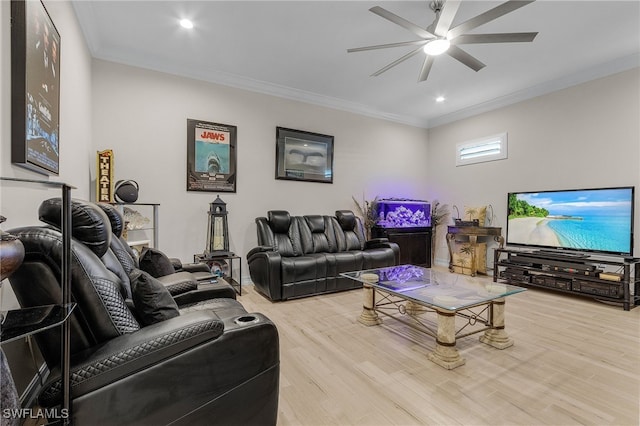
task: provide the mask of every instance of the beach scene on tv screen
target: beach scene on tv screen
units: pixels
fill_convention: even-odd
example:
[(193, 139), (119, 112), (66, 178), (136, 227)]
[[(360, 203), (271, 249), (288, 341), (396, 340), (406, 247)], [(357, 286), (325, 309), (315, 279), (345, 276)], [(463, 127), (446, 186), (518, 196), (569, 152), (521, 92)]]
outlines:
[(571, 191), (562, 191), (531, 193), (510, 193), (508, 203), (509, 210), (507, 243), (584, 250), (627, 253), (631, 250), (630, 241), (632, 214), (632, 193), (631, 188)]

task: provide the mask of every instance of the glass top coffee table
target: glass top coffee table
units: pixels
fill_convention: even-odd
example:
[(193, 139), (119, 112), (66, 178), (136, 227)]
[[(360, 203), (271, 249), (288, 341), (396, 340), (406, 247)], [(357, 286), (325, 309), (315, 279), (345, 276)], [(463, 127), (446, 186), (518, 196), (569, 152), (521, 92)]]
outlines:
[[(504, 284), (498, 284), (479, 278), (430, 269), (412, 265), (401, 265), (390, 267), (343, 273), (339, 274), (363, 283), (363, 310), (357, 321), (368, 326), (379, 325), (382, 321), (380, 314), (393, 318), (422, 331), (436, 339), (436, 349), (427, 356), (430, 360), (447, 369), (452, 369), (465, 364), (465, 359), (461, 357), (456, 347), (456, 339), (483, 332), (480, 341), (498, 349), (504, 349), (513, 345), (513, 341), (505, 331), (504, 311), (505, 307), (505, 297), (525, 291), (525, 288)], [(425, 320), (423, 314), (437, 313), (437, 328)]]

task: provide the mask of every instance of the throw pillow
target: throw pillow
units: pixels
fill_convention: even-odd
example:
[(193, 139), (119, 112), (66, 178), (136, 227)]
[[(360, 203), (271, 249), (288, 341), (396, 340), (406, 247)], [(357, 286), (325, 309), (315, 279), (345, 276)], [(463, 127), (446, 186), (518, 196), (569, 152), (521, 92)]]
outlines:
[(132, 296), (138, 319), (145, 326), (166, 320), (180, 315), (177, 304), (163, 284), (146, 272), (138, 269), (134, 269), (129, 276), (131, 284)]
[(174, 273), (176, 272), (171, 261), (163, 252), (153, 248), (145, 247), (139, 259), (139, 268), (156, 278)]
[(485, 226), (486, 214), (487, 206), (476, 207), (472, 207), (464, 206), (464, 213), (463, 220), (468, 221), (478, 219), (479, 223), (479, 226)]

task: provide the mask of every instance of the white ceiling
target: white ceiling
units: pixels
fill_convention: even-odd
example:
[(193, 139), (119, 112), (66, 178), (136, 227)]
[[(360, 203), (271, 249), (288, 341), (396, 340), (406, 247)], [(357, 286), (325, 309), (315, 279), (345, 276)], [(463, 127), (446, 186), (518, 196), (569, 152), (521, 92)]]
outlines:
[[(430, 127), (613, 73), (640, 66), (640, 1), (577, 1), (539, 0), (475, 29), (470, 33), (526, 32), (539, 31), (533, 43), (479, 44), (462, 46), (466, 51), (485, 63), (486, 67), (477, 73), (446, 55), (438, 56), (426, 82), (416, 82), (423, 59), (421, 53), (377, 77), (369, 77), (374, 72), (413, 49), (407, 47), (352, 53), (347, 53), (348, 48), (413, 40), (418, 39), (412, 33), (368, 11), (372, 6), (380, 6), (423, 27), (430, 25), (435, 17), (426, 0), (420, 1), (77, 1), (73, 4), (93, 57), (304, 101), (423, 127)], [(503, 1), (468, 1), (462, 2), (452, 26), (494, 7)], [(180, 28), (178, 20), (185, 17), (193, 20), (195, 26), (191, 31)], [(446, 102), (436, 103), (435, 97), (446, 96)]]

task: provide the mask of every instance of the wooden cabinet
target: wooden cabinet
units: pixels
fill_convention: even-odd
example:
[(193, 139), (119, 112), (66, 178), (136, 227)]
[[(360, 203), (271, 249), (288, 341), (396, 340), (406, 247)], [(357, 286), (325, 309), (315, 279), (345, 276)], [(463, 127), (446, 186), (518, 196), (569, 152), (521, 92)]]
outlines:
[(447, 241), (450, 259), (449, 270), (453, 272), (454, 270), (454, 251), (453, 244), (457, 237), (461, 236), (467, 238), (472, 249), (473, 254), (471, 257), (472, 261), (470, 267), (471, 275), (475, 277), (477, 269), (477, 262), (481, 262), (486, 263), (486, 258), (476, 259), (475, 255), (478, 238), (482, 238), (491, 237), (499, 244), (499, 248), (502, 248), (504, 244), (504, 240), (500, 227), (463, 226), (448, 226)]
[(372, 238), (386, 238), (391, 242), (398, 244), (400, 251), (400, 264), (410, 264), (430, 268), (431, 266), (431, 251), (432, 227), (402, 228), (392, 228), (372, 227)]

